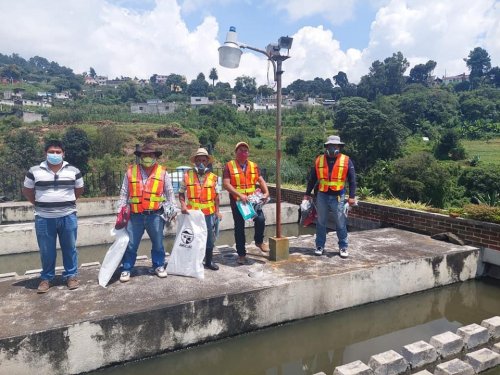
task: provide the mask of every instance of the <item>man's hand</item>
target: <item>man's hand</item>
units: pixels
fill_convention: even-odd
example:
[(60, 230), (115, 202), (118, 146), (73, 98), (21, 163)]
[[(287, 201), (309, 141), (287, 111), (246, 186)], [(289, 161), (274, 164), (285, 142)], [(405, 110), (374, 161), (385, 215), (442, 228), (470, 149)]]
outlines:
[(223, 216), (220, 212), (216, 212), (216, 215), (220, 222), (221, 220), (222, 222), (222, 218)]
[(311, 200), (312, 197), (308, 195), (304, 195), (303, 198), (303, 200), (307, 200), (307, 201)]
[(349, 196), (348, 200), (348, 204), (351, 206), (355, 206), (356, 204), (355, 198), (350, 198)]
[(189, 214), (187, 206), (185, 203), (186, 202), (181, 202), (181, 213), (184, 214)]
[(243, 204), (244, 202), (244, 204), (248, 203), (248, 196), (244, 194), (239, 194), (239, 197)]

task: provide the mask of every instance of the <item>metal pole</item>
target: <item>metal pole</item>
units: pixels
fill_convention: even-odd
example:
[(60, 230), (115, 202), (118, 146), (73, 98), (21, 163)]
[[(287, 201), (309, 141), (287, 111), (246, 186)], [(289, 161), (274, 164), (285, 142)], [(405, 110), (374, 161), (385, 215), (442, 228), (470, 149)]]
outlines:
[(282, 60), (277, 58), (276, 75), (277, 92), (276, 117), (276, 238), (281, 238), (281, 172), (280, 174), (281, 166), (281, 118), (282, 78)]

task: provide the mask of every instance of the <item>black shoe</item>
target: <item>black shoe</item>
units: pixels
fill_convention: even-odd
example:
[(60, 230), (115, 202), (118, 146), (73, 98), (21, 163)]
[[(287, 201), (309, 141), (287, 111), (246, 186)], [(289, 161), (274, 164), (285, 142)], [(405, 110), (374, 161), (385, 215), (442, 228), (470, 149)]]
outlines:
[(219, 266), (213, 262), (210, 262), (210, 264), (204, 264), (204, 267), (208, 269), (215, 270), (213, 271), (219, 270)]

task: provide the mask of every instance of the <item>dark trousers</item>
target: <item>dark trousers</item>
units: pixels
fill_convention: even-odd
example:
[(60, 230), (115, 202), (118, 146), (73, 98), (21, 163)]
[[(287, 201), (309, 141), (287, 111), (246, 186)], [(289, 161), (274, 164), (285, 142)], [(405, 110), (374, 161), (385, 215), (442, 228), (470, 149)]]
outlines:
[[(245, 231), (245, 221), (242, 216), (235, 204), (231, 201), (231, 208), (234, 221), (234, 233), (236, 245), (236, 249), (239, 256), (246, 256), (245, 242), (246, 244)], [(254, 238), (255, 244), (259, 244), (263, 243), (264, 238), (265, 222), (265, 217), (262, 210), (258, 210), (256, 215), (253, 220), (254, 222)]]

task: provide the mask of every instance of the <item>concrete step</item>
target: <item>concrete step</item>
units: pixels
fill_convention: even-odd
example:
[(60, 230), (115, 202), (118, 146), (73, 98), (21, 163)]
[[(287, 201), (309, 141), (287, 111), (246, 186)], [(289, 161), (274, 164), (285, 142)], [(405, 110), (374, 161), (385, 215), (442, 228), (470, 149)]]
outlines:
[[(0, 255), (38, 251), (38, 247), (36, 237), (33, 220), (15, 224), (8, 224), (0, 225)], [(112, 243), (114, 239), (109, 233), (114, 226), (116, 217), (114, 214), (82, 217), (78, 211), (79, 220), (78, 223), (78, 235), (77, 246), (83, 246), (98, 245)], [(288, 203), (282, 201), (281, 208), (281, 218), (282, 224), (286, 224), (293, 223), (298, 221), (298, 206)], [(232, 216), (231, 210), (229, 206), (222, 206), (221, 211), (223, 218), (220, 224), (220, 230), (231, 230), (234, 226), (234, 222)], [(276, 223), (276, 205), (271, 203), (263, 206), (267, 225), (272, 225)], [(166, 234), (175, 234), (175, 225), (166, 228)], [(111, 204), (107, 199), (103, 204), (109, 208)], [(246, 226), (252, 227), (254, 222), (247, 222)], [(143, 238), (148, 238), (147, 233), (145, 233)]]

